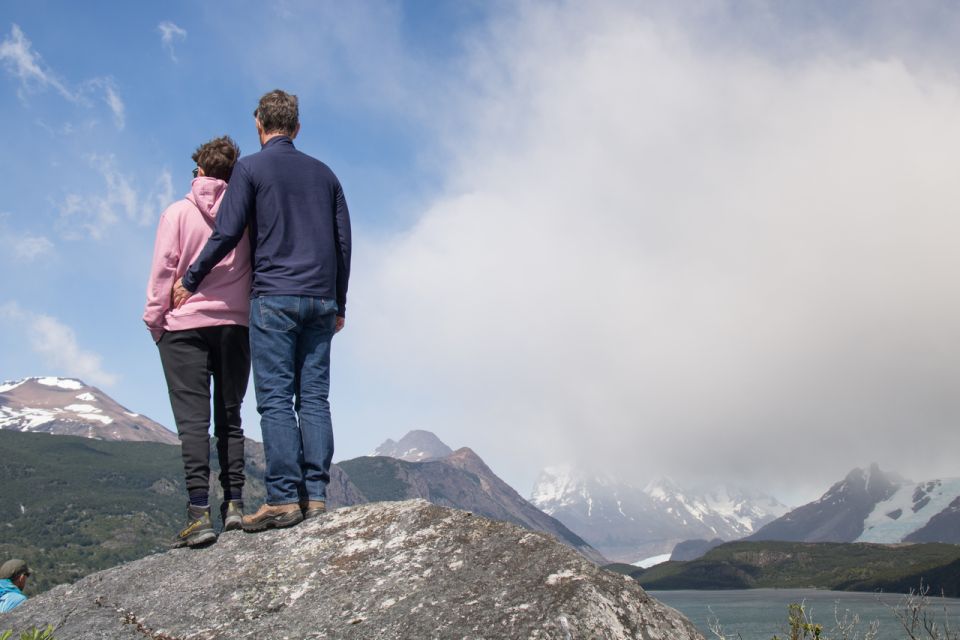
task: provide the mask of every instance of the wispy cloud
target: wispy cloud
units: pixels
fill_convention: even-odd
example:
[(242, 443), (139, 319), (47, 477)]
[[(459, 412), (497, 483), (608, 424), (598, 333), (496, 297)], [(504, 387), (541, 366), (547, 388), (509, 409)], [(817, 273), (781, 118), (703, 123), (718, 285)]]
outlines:
[(66, 238), (75, 239), (86, 237), (102, 239), (111, 228), (122, 220), (145, 226), (154, 222), (164, 207), (174, 198), (171, 174), (166, 170), (161, 171), (150, 188), (144, 191), (138, 190), (130, 177), (118, 170), (114, 155), (91, 155), (87, 158), (92, 168), (103, 177), (105, 190), (97, 194), (68, 194), (59, 206), (58, 229)]
[(19, 79), (20, 83), (18, 94), (22, 97), (29, 91), (35, 88), (44, 88), (51, 87), (57, 91), (65, 98), (72, 101), (78, 101), (78, 95), (74, 92), (70, 91), (54, 71), (45, 65), (39, 53), (34, 50), (30, 41), (17, 24), (13, 24), (10, 35), (0, 43), (0, 58), (7, 70)]
[(45, 366), (55, 369), (51, 373), (79, 378), (89, 383), (106, 386), (114, 385), (120, 379), (117, 375), (105, 370), (102, 364), (102, 357), (98, 354), (80, 347), (75, 333), (72, 328), (51, 316), (24, 309), (15, 301), (0, 304), (0, 319), (10, 324), (14, 330), (25, 334), (33, 351), (43, 359)]
[(0, 214), (0, 253), (19, 262), (28, 262), (51, 255), (55, 245), (47, 237), (24, 231), (15, 231), (3, 222), (4, 214)]
[(187, 31), (174, 23), (169, 21), (164, 21), (159, 24), (157, 28), (161, 36), (161, 43), (163, 47), (168, 53), (172, 61), (178, 62), (175, 52), (174, 44), (185, 40), (187, 36)]
[(103, 102), (110, 108), (110, 112), (113, 113), (113, 122), (119, 130), (123, 130), (127, 122), (127, 108), (117, 91), (116, 85), (111, 78), (99, 78), (95, 80), (91, 80), (90, 84), (98, 88), (103, 91)]
[(102, 99), (111, 111), (115, 126), (121, 130), (125, 128), (125, 106), (119, 95), (114, 81), (108, 77), (98, 77), (86, 81), (73, 88), (52, 69), (45, 64), (40, 55), (18, 25), (13, 24), (10, 35), (0, 43), (0, 59), (7, 71), (19, 80), (18, 95), (23, 101), (29, 93), (48, 88), (56, 90), (61, 96), (69, 101), (85, 107), (91, 107), (90, 93), (102, 93)]

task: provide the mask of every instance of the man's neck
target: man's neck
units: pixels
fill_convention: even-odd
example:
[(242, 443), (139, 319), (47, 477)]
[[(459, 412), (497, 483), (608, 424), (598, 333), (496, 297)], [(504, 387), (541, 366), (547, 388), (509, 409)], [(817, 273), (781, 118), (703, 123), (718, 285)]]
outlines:
[(261, 146), (265, 145), (271, 140), (278, 137), (284, 136), (289, 137), (288, 134), (279, 132), (273, 132), (268, 134), (261, 134), (260, 137)]

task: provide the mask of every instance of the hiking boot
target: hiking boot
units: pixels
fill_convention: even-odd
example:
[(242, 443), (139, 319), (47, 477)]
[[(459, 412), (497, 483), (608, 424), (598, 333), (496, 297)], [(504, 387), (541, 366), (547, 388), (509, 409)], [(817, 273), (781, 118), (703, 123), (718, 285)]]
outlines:
[(179, 532), (174, 543), (174, 548), (185, 547), (192, 547), (207, 544), (216, 540), (217, 536), (213, 529), (210, 517), (210, 511), (209, 507), (205, 508), (188, 505), (188, 522), (186, 527)]
[(257, 512), (251, 515), (242, 516), (242, 528), (247, 532), (256, 532), (271, 528), (283, 528), (295, 525), (303, 520), (303, 515), (297, 503), (272, 506), (264, 503)]
[(308, 500), (310, 501), (301, 502), (299, 506), (303, 516), (303, 520), (308, 520), (326, 513), (325, 501), (319, 500)]
[(222, 503), (220, 508), (222, 525), (223, 525), (222, 531), (224, 532), (242, 529), (243, 505), (243, 501), (228, 501)]

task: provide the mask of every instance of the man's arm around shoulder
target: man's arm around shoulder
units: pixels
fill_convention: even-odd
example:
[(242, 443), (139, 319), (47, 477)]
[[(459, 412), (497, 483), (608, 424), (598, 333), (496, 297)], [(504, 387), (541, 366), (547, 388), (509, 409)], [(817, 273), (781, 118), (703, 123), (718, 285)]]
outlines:
[(205, 277), (240, 241), (246, 228), (255, 203), (256, 192), (247, 170), (241, 162), (236, 164), (230, 182), (216, 217), (214, 230), (197, 259), (187, 270), (183, 277), (174, 284), (173, 295), (175, 307), (180, 307), (198, 288)]

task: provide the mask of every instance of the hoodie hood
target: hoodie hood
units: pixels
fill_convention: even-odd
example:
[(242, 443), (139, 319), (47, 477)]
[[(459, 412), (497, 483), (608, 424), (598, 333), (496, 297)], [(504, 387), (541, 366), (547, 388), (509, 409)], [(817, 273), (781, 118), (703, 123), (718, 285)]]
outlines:
[(201, 176), (196, 178), (192, 181), (190, 193), (185, 196), (187, 200), (194, 204), (207, 219), (214, 220), (227, 187), (226, 181), (211, 177)]

